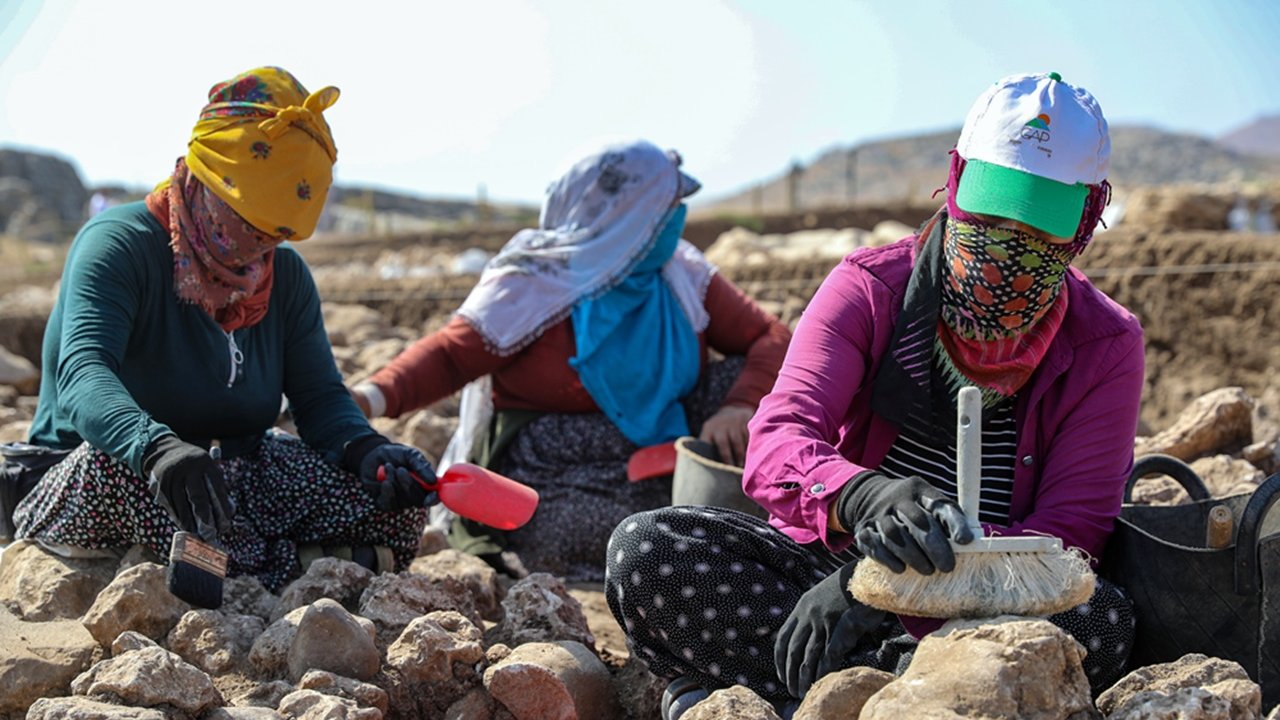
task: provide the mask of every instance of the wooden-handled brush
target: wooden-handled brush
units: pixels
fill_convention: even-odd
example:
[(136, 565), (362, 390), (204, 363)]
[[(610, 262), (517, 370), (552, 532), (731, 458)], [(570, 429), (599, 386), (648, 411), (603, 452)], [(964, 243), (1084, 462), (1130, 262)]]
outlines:
[(957, 560), (953, 572), (923, 575), (909, 568), (898, 574), (870, 558), (859, 561), (849, 588), (854, 597), (867, 605), (899, 614), (933, 618), (992, 617), (1004, 614), (1042, 616), (1057, 613), (1090, 600), (1096, 580), (1082, 552), (1064, 549), (1059, 538), (1048, 536), (989, 537), (978, 519), (981, 494), (981, 391), (969, 386), (959, 391), (957, 421), (957, 499), (975, 536), (973, 542), (965, 544), (951, 543)]

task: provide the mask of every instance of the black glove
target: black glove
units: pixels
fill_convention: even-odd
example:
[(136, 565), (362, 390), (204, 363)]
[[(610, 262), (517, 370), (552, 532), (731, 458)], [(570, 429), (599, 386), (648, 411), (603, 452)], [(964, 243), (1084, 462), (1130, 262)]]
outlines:
[(419, 450), (409, 446), (391, 442), (383, 436), (375, 435), (349, 443), (345, 454), (344, 463), (360, 480), (364, 489), (375, 500), (375, 504), (381, 511), (390, 512), (413, 508), (430, 507), (439, 501), (439, 493), (432, 489), (437, 479), (431, 464)]
[(850, 562), (803, 594), (778, 633), (774, 650), (777, 673), (790, 694), (802, 699), (812, 684), (826, 674), (840, 669), (861, 638), (885, 619), (886, 613), (856, 601), (846, 589), (857, 562)]
[(223, 472), (206, 450), (183, 441), (174, 435), (165, 435), (153, 442), (143, 457), (143, 469), (149, 479), (149, 487), (157, 502), (163, 507), (182, 530), (195, 533), (207, 541), (212, 541), (231, 528), (234, 507), (229, 497)]
[(908, 566), (927, 576), (937, 570), (948, 573), (955, 568), (954, 554), (949, 539), (961, 544), (971, 543), (973, 536), (965, 516), (957, 504), (920, 477), (890, 478), (876, 471), (868, 471), (854, 478), (841, 492), (837, 501), (836, 514), (842, 526), (854, 534), (857, 546), (862, 553), (888, 567), (892, 572), (901, 573)]

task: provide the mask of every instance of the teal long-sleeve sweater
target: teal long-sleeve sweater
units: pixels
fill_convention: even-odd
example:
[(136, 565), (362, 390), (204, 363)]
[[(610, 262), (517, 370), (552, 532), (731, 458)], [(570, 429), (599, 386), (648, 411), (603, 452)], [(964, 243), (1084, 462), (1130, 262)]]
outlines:
[(179, 301), (173, 289), (173, 255), (166, 230), (140, 202), (116, 207), (96, 216), (79, 232), (68, 253), (57, 301), (48, 322), (43, 342), (40, 396), (30, 435), (31, 443), (68, 450), (85, 441), (141, 472), (143, 453), (157, 437), (172, 433), (189, 442), (205, 446), (214, 438), (234, 445), (262, 434), (277, 421), (283, 397), (287, 397), (301, 438), (332, 462), (339, 462), (345, 444), (374, 432), (343, 386), (323, 324), (318, 293), (305, 263), (291, 247), (280, 245), (274, 255), (274, 279), (266, 315), (257, 325), (227, 333), (199, 306)]

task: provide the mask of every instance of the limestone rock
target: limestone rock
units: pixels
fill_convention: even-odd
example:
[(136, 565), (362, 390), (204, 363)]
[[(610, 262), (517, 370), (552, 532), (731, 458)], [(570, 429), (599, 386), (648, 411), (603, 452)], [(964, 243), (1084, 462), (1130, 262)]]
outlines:
[(124, 570), (102, 591), (82, 618), (84, 625), (103, 647), (107, 647), (125, 630), (134, 630), (153, 639), (163, 638), (191, 607), (168, 592), (166, 568), (155, 563), (143, 563)]
[(590, 630), (580, 602), (572, 596), (561, 580), (547, 573), (533, 573), (510, 587), (502, 604), (505, 616), (502, 622), (491, 630), (487, 637), (490, 643), (503, 643), (513, 647), (529, 642), (552, 642), (567, 640), (578, 642), (594, 650), (595, 638)]
[(274, 622), (254, 641), (249, 654), (249, 662), (262, 675), (275, 678), (281, 677), (287, 672), (288, 654), (297, 632), (297, 625), (308, 608), (304, 606), (296, 609)]
[(446, 577), (435, 581), (420, 575), (405, 572), (397, 574), (385, 573), (373, 579), (361, 597), (359, 614), (373, 621), (378, 628), (380, 640), (390, 642), (415, 619), (437, 610), (453, 610), (461, 614), (477, 626), (481, 626), (483, 621), (477, 611), (467, 587), (456, 579)]
[(253, 615), (269, 623), (275, 618), (282, 617), (284, 613), (277, 613), (281, 600), (266, 589), (255, 576), (243, 576), (229, 577), (224, 580), (224, 600), (219, 610), (225, 614)]
[(1227, 497), (1233, 495), (1252, 492), (1267, 477), (1250, 462), (1224, 454), (1201, 457), (1190, 464), (1192, 468), (1202, 480), (1212, 497)]
[(854, 667), (831, 673), (821, 678), (811, 687), (794, 715), (792, 720), (835, 720), (839, 718), (857, 718), (867, 700), (895, 679), (894, 674), (867, 667)]
[[(1114, 712), (1106, 720), (1238, 720), (1232, 713), (1230, 703), (1203, 688), (1187, 687), (1166, 693), (1143, 691), (1134, 695)], [(1257, 719), (1258, 715), (1248, 716), (1249, 720)]]
[(496, 702), (483, 687), (478, 687), (450, 706), (446, 711), (444, 716), (445, 720), (493, 720)]
[(329, 671), (347, 677), (363, 680), (371, 679), (380, 669), (380, 658), (372, 633), (336, 601), (324, 597), (310, 605), (302, 615), (288, 653), (289, 678), (298, 680), (310, 669)]
[(1132, 494), (1132, 499), (1135, 504), (1141, 504), (1159, 506), (1170, 506), (1191, 503), (1190, 496), (1177, 481), (1164, 475), (1142, 478), (1135, 483)]
[(518, 720), (598, 718), (602, 720), (619, 716), (620, 712), (608, 670), (592, 650), (573, 640), (551, 643), (527, 643), (513, 649), (508, 658), (484, 671), (484, 684), (490, 694)]
[(169, 649), (197, 667), (214, 676), (244, 669), (247, 662), (247, 656), (256, 638), (261, 635), (266, 624), (259, 616), (227, 614), (214, 610), (200, 609), (186, 613), (168, 636)]
[(40, 380), (40, 372), (35, 365), (24, 357), (15, 354), (2, 346), (0, 346), (0, 385), (6, 385), (16, 388), (22, 395), (34, 395), (38, 392)]
[(37, 700), (26, 713), (27, 720), (168, 720), (168, 715), (160, 710), (148, 708), (128, 707), (97, 701), (82, 697), (68, 697), (48, 698)]
[(1086, 651), (1065, 632), (1045, 620), (1006, 616), (994, 619), (954, 621), (922, 639), (905, 674), (868, 699), (862, 709), (861, 720), (900, 720), (905, 717), (953, 718), (976, 717), (1019, 718), (1023, 720), (1072, 720), (1096, 717), (1088, 681), (1081, 664)]
[(148, 647), (159, 647), (159, 645), (152, 639), (135, 631), (125, 631), (118, 636), (112, 643), (111, 648), (111, 655), (114, 657), (130, 652)]
[(285, 720), (285, 717), (271, 708), (259, 707), (229, 707), (217, 708), (203, 715), (200, 720)]
[(372, 572), (356, 563), (337, 558), (325, 557), (314, 561), (302, 576), (288, 585), (282, 592), (279, 607), (273, 612), (272, 621), (278, 619), (298, 608), (307, 606), (322, 598), (329, 598), (337, 601), (353, 613), (358, 606), (359, 599), (373, 577)]
[(476, 556), (453, 549), (444, 549), (436, 553), (415, 559), (409, 567), (409, 572), (423, 576), (440, 583), (444, 578), (451, 577), (463, 583), (474, 600), (478, 611), (483, 619), (495, 621), (501, 619), (502, 613), (500, 603), (501, 591), (496, 570)]
[(1153, 437), (1145, 438), (1135, 448), (1135, 456), (1153, 453), (1167, 454), (1189, 462), (1204, 455), (1236, 451), (1252, 443), (1252, 414), (1255, 402), (1240, 386), (1216, 389), (1196, 399), (1183, 411), (1169, 428)]
[(100, 662), (74, 680), (71, 687), (74, 694), (88, 697), (94, 700), (113, 702), (139, 707), (169, 706), (194, 717), (209, 709), (223, 706), (225, 701), (207, 674), (160, 647), (148, 647)]
[(781, 720), (774, 708), (765, 700), (744, 686), (735, 686), (714, 691), (705, 699), (695, 705), (681, 716), (681, 720)]
[(482, 632), (476, 624), (459, 613), (451, 611), (436, 611), (416, 619), (409, 624), (386, 652), (386, 665), (388, 674), (394, 675), (396, 682), (388, 689), (394, 714), (407, 717), (437, 715), (480, 684), (480, 670), (485, 660)]
[(231, 699), (231, 704), (237, 706), (276, 709), (284, 697), (295, 691), (295, 687), (289, 683), (279, 680), (271, 680), (253, 686), (244, 691), (237, 694)]
[(67, 620), (36, 623), (22, 621), (0, 606), (0, 690), (0, 717), (10, 713), (20, 713), (39, 698), (66, 694), (73, 679), (93, 661), (99, 646), (79, 622)]
[(1110, 717), (1125, 713), (1127, 718), (1144, 717), (1137, 709), (1148, 705), (1154, 707), (1203, 705), (1207, 708), (1218, 706), (1197, 693), (1185, 693), (1179, 691), (1192, 688), (1200, 689), (1225, 702), (1229, 709), (1229, 715), (1223, 715), (1233, 720), (1253, 719), (1261, 716), (1261, 688), (1250, 680), (1246, 671), (1237, 663), (1200, 654), (1187, 654), (1175, 661), (1135, 669), (1098, 697), (1097, 708)]
[(1280, 470), (1280, 444), (1276, 440), (1255, 442), (1242, 450), (1242, 457), (1249, 462), (1266, 476), (1269, 476)]
[(378, 686), (321, 670), (313, 670), (306, 673), (298, 683), (298, 689), (314, 690), (323, 694), (353, 700), (361, 707), (377, 708), (384, 715), (388, 710), (388, 694)]
[(29, 541), (21, 540), (7, 547), (0, 561), (0, 600), (20, 618), (30, 621), (41, 621), (80, 618), (93, 603), (99, 592), (108, 585), (115, 576), (117, 560), (102, 558), (66, 558), (52, 553)]
[(431, 458), (440, 458), (457, 428), (459, 420), (455, 417), (443, 417), (430, 410), (422, 410), (412, 416), (406, 424), (403, 435), (405, 442), (419, 448)]
[(298, 690), (285, 697), (278, 708), (278, 712), (293, 720), (382, 720), (383, 714), (375, 708), (362, 708), (352, 699), (323, 694), (314, 690)]
[(395, 328), (390, 325), (382, 313), (363, 305), (325, 302), (321, 306), (324, 323), (331, 344), (337, 347), (362, 346), (377, 340), (400, 337)]
[(896, 220), (884, 220), (875, 225), (865, 243), (869, 247), (878, 247), (894, 243), (903, 238), (915, 234), (916, 229)]

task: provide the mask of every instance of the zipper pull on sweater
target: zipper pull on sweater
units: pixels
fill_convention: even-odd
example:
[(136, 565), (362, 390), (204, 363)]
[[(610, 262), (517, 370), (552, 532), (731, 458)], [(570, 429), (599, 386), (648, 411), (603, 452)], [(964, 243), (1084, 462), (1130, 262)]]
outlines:
[(223, 331), (227, 338), (229, 347), (230, 369), (227, 384), (228, 389), (232, 387), (239, 374), (239, 369), (243, 363), (244, 357), (242, 351), (237, 347), (233, 332)]

